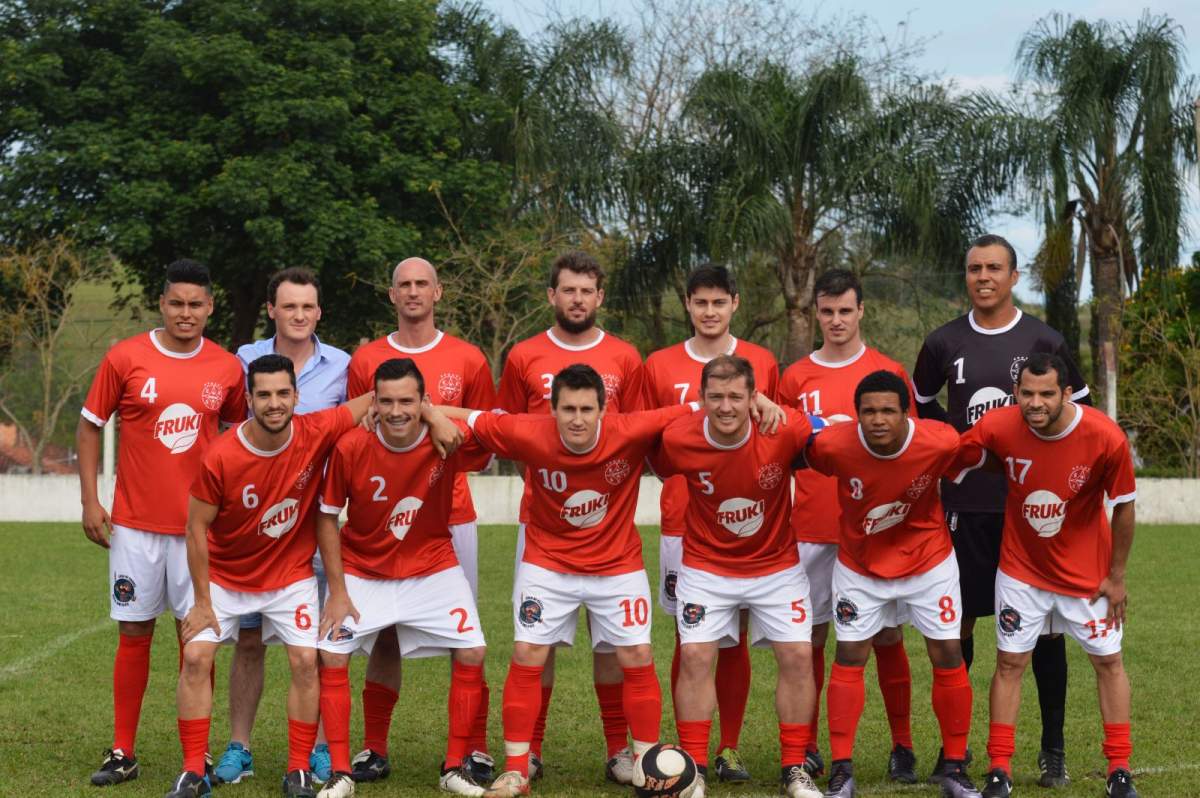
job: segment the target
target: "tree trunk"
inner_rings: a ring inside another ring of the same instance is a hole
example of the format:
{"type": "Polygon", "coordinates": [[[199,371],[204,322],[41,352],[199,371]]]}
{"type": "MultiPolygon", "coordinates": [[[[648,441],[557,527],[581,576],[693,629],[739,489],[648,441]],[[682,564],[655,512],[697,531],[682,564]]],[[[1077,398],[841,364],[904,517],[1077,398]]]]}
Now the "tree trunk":
{"type": "Polygon", "coordinates": [[[1069,265],[1063,272],[1060,280],[1046,287],[1046,322],[1064,337],[1068,352],[1078,366],[1080,362],[1080,328],[1078,316],[1078,307],[1079,287],[1076,281],[1074,267],[1069,265]]]}
{"type": "MultiPolygon", "coordinates": [[[[1122,308],[1123,277],[1120,264],[1120,251],[1121,243],[1106,220],[1101,219],[1090,225],[1091,255],[1094,311],[1093,316],[1094,329],[1092,349],[1093,367],[1093,390],[1103,391],[1106,380],[1104,350],[1105,344],[1111,344],[1114,352],[1119,352],[1120,331],[1122,308]]],[[[1103,406],[1097,399],[1096,406],[1103,406]]]]}
{"type": "Polygon", "coordinates": [[[233,315],[230,331],[229,347],[232,352],[241,345],[253,341],[257,324],[265,299],[265,285],[260,296],[259,291],[249,286],[243,285],[229,293],[233,315]]]}
{"type": "Polygon", "coordinates": [[[813,340],[813,290],[816,274],[816,251],[809,245],[800,245],[796,254],[782,255],[777,268],[784,299],[787,322],[787,329],[781,361],[785,366],[811,353],[813,340]]]}

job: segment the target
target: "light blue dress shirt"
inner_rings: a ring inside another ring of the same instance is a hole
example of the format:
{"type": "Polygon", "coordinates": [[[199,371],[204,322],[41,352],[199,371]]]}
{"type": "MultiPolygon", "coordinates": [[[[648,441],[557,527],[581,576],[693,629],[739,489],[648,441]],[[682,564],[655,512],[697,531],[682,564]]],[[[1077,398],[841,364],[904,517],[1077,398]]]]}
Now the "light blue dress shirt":
{"type": "MultiPolygon", "coordinates": [[[[340,349],[323,343],[314,335],[314,352],[296,376],[299,399],[295,412],[302,414],[334,407],[346,401],[347,378],[350,355],[340,349]]],[[[264,355],[275,354],[275,336],[238,347],[237,355],[245,372],[250,362],[264,355]]]]}

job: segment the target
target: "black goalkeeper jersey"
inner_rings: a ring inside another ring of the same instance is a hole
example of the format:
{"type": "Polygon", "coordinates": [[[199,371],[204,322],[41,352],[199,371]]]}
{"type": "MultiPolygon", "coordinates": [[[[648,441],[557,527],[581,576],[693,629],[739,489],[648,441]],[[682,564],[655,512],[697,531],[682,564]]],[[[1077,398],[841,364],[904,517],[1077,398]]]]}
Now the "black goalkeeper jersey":
{"type": "MultiPolygon", "coordinates": [[[[1074,360],[1068,355],[1063,336],[1042,321],[1018,310],[1016,318],[1003,328],[988,329],[977,326],[972,312],[946,323],[928,335],[919,353],[912,376],[920,417],[946,421],[961,433],[972,426],[990,409],[1016,403],[1012,390],[1021,365],[1030,354],[1041,352],[1056,354],[1066,362],[1074,400],[1090,405],[1089,390],[1074,360]],[[943,385],[947,385],[948,409],[941,408],[936,398],[943,385]]],[[[977,470],[970,473],[959,486],[943,479],[942,486],[943,504],[948,511],[1004,513],[1006,485],[1004,475],[977,470]]]]}

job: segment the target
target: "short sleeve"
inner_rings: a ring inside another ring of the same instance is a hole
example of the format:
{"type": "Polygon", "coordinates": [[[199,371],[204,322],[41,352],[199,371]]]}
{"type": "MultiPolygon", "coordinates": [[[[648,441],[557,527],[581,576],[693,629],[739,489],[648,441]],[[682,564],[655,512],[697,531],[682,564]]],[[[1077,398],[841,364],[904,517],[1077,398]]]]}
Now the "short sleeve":
{"type": "Polygon", "coordinates": [[[528,411],[528,403],[523,380],[523,368],[519,360],[518,353],[510,351],[508,358],[502,370],[497,400],[497,406],[508,413],[522,413],[528,411]]]}
{"type": "Polygon", "coordinates": [[[1081,404],[1091,406],[1093,403],[1088,384],[1070,353],[1069,353],[1065,340],[1060,342],[1054,354],[1063,360],[1067,367],[1068,381],[1072,389],[1072,401],[1081,404]]]}
{"type": "Polygon", "coordinates": [[[110,350],[102,360],[93,380],[81,411],[81,415],[96,426],[103,427],[118,407],[123,389],[123,376],[114,362],[110,350]]]}
{"type": "Polygon", "coordinates": [[[524,460],[526,455],[534,448],[531,444],[536,437],[536,432],[531,428],[535,425],[529,423],[533,417],[524,415],[499,414],[490,412],[475,412],[469,418],[468,423],[473,434],[480,444],[501,457],[513,460],[524,460]]]}
{"type": "Polygon", "coordinates": [[[231,424],[239,423],[248,417],[248,409],[245,396],[244,381],[244,375],[240,372],[231,375],[231,380],[226,386],[226,394],[220,410],[220,417],[222,421],[231,424]]]}
{"type": "Polygon", "coordinates": [[[793,371],[789,369],[784,371],[777,388],[777,403],[784,407],[797,408],[797,401],[798,392],[795,384],[797,381],[793,375],[793,371]]]}
{"type": "Polygon", "coordinates": [[[767,365],[767,375],[766,384],[760,390],[770,401],[779,402],[780,374],[778,364],[773,358],[767,365]]]}
{"type": "Polygon", "coordinates": [[[1104,485],[1110,506],[1136,500],[1136,485],[1130,447],[1127,437],[1119,431],[1112,432],[1113,438],[1105,465],[1104,485]]]}
{"type": "Polygon", "coordinates": [[[945,379],[936,341],[932,335],[926,338],[918,354],[912,377],[912,385],[915,390],[915,398],[918,403],[923,404],[934,402],[944,383],[945,379]]]}
{"type": "Polygon", "coordinates": [[[662,479],[682,473],[670,456],[668,442],[664,439],[647,455],[646,461],[655,475],[662,479]]]}
{"type": "Polygon", "coordinates": [[[631,412],[654,406],[644,403],[646,389],[646,374],[644,365],[636,355],[631,355],[628,364],[618,403],[620,412],[631,412]]]}
{"type": "Polygon", "coordinates": [[[990,425],[985,423],[987,415],[977,424],[963,433],[960,439],[956,454],[945,471],[945,475],[958,485],[971,472],[980,468],[985,464],[988,453],[987,441],[989,437],[988,432],[990,425]]]}
{"type": "Polygon", "coordinates": [[[365,353],[356,352],[351,358],[347,371],[346,395],[348,399],[356,398],[371,390],[371,382],[367,370],[365,353]]]}
{"type": "MultiPolygon", "coordinates": [[[[804,451],[805,460],[810,468],[819,473],[831,476],[835,475],[834,465],[830,455],[832,435],[827,431],[812,437],[804,451]]],[[[826,430],[834,429],[827,426],[826,430]]]]}
{"type": "Polygon", "coordinates": [[[490,410],[497,407],[497,396],[491,372],[486,358],[479,353],[478,360],[474,365],[463,398],[463,407],[484,410],[490,410]]]}
{"type": "Polygon", "coordinates": [[[220,474],[220,461],[210,453],[203,461],[190,489],[190,495],[198,500],[217,507],[221,507],[223,492],[223,481],[220,474]]]}
{"type": "Polygon", "coordinates": [[[345,446],[340,445],[335,447],[330,457],[323,483],[320,499],[320,511],[329,514],[339,514],[345,505],[348,498],[347,469],[352,467],[346,460],[345,446]]]}
{"type": "Polygon", "coordinates": [[[802,454],[813,435],[813,425],[807,413],[795,411],[787,412],[787,425],[783,428],[782,433],[788,436],[792,442],[792,457],[802,454]]]}

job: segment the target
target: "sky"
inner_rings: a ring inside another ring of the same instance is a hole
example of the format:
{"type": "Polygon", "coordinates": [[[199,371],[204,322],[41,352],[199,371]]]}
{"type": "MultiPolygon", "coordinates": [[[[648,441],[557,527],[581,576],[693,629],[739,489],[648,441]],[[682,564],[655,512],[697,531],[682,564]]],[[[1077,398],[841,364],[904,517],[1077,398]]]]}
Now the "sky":
{"type": "MultiPolygon", "coordinates": [[[[1049,5],[1043,0],[986,0],[970,3],[959,0],[911,0],[904,2],[877,0],[845,0],[824,3],[794,2],[796,8],[807,16],[816,8],[823,17],[858,12],[875,20],[882,33],[893,35],[906,29],[909,39],[929,40],[916,64],[921,70],[953,81],[963,89],[982,88],[1002,90],[1012,82],[1014,56],[1021,37],[1041,17],[1053,10],[1076,17],[1135,23],[1146,9],[1154,15],[1168,15],[1183,27],[1188,73],[1200,75],[1200,3],[1195,0],[1161,0],[1149,6],[1117,0],[1086,0],[1049,5]]],[[[546,23],[548,7],[565,16],[609,17],[621,22],[630,19],[638,0],[552,0],[552,5],[538,0],[483,0],[483,6],[527,35],[538,32],[546,23]]],[[[991,231],[1005,236],[1014,244],[1020,263],[1027,263],[1036,251],[1041,232],[1032,213],[1025,215],[996,214],[991,220],[991,231]]],[[[1192,251],[1200,248],[1200,191],[1195,173],[1191,175],[1187,216],[1188,229],[1180,259],[1187,261],[1192,251]]],[[[1040,295],[1028,281],[1017,291],[1025,300],[1040,301],[1040,295]]],[[[1090,283],[1085,276],[1082,299],[1090,297],[1090,283]]]]}

